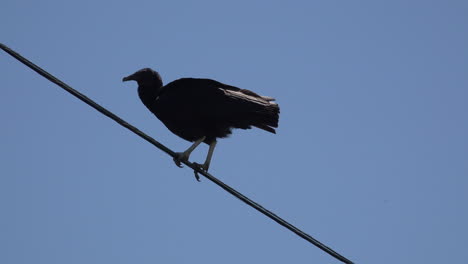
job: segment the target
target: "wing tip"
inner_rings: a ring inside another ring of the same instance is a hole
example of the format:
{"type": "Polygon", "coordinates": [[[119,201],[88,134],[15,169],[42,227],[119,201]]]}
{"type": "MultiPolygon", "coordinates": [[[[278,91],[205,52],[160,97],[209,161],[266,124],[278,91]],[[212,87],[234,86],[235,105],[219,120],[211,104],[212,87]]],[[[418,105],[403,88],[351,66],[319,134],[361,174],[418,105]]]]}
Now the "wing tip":
{"type": "Polygon", "coordinates": [[[260,96],[261,98],[268,102],[271,102],[277,100],[275,98],[267,96],[260,96]]]}

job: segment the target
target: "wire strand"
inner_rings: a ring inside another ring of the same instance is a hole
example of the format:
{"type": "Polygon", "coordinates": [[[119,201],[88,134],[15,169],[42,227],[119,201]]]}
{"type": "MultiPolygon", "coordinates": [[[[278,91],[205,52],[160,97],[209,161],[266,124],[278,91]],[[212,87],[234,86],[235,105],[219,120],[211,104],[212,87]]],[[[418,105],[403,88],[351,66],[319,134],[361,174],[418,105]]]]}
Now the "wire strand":
{"type": "MultiPolygon", "coordinates": [[[[175,152],[165,146],[127,122],[68,85],[30,61],[0,42],[0,48],[19,61],[45,78],[54,83],[82,101],[136,134],[148,142],[174,158],[177,157],[175,152]]],[[[195,173],[199,173],[237,198],[286,228],[293,232],[302,238],[316,246],[335,258],[347,264],[353,264],[353,262],[341,255],[322,243],[280,217],[242,194],[209,173],[200,169],[197,165],[188,161],[181,161],[187,166],[193,169],[195,173]]]]}

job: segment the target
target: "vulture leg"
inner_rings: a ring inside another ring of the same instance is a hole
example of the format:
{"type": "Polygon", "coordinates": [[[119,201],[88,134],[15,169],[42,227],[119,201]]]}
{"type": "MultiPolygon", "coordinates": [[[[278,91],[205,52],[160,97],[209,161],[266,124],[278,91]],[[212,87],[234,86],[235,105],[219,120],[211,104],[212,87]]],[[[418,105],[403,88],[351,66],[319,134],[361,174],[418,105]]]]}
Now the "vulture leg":
{"type": "Polygon", "coordinates": [[[217,143],[217,141],[215,140],[210,144],[207,156],[205,161],[203,165],[198,164],[203,170],[208,171],[214,150],[217,143]]]}
{"type": "Polygon", "coordinates": [[[205,140],[205,137],[202,137],[193,143],[188,149],[181,153],[179,152],[176,153],[177,157],[173,157],[175,158],[173,159],[175,163],[178,167],[182,168],[181,161],[188,161],[189,158],[194,149],[205,140]]]}

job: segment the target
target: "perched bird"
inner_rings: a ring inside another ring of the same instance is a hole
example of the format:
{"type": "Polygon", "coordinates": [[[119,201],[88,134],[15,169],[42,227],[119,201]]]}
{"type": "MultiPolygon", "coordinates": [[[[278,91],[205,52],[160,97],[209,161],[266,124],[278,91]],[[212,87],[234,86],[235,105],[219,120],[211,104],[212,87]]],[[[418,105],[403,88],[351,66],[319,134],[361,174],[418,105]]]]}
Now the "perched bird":
{"type": "Polygon", "coordinates": [[[191,153],[199,144],[203,142],[209,145],[209,150],[205,161],[201,168],[208,172],[210,163],[218,138],[224,138],[231,134],[233,128],[249,129],[253,126],[264,130],[273,133],[278,126],[279,114],[280,110],[278,104],[274,103],[274,98],[259,95],[251,91],[224,84],[210,79],[182,78],[169,83],[164,86],[159,73],[149,68],[145,68],[123,78],[123,82],[133,80],[138,83],[138,94],[143,103],[171,132],[184,139],[195,143],[182,153],[177,153],[178,157],[174,158],[175,164],[181,168],[181,160],[187,161],[191,153]]]}

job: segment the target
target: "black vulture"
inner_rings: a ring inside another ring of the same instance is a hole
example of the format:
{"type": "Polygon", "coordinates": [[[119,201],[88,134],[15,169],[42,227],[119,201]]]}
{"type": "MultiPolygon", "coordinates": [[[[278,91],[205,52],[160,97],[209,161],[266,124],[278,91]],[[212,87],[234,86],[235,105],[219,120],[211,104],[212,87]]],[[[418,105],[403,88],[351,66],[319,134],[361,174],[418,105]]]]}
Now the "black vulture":
{"type": "Polygon", "coordinates": [[[253,126],[264,130],[273,133],[278,126],[279,115],[280,109],[274,98],[259,95],[251,91],[224,84],[211,79],[189,78],[182,78],[169,83],[164,86],[159,73],[149,68],[144,68],[124,78],[123,81],[135,80],[138,84],[138,94],[143,103],[171,132],[184,139],[194,143],[185,151],[181,153],[174,160],[177,166],[181,167],[180,160],[188,160],[191,153],[199,144],[203,142],[209,145],[209,150],[204,164],[199,166],[206,171],[208,170],[215,146],[218,138],[224,138],[231,134],[233,128],[249,129],[253,126]]]}

